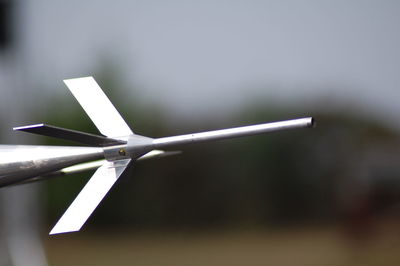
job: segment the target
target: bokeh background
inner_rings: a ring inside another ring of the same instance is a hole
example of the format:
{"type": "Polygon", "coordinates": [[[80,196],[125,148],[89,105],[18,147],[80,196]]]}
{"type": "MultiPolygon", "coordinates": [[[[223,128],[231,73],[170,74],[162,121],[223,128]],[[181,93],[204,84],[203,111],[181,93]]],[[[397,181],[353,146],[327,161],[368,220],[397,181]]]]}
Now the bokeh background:
{"type": "Polygon", "coordinates": [[[64,85],[62,79],[93,75],[136,134],[158,137],[309,116],[316,117],[318,127],[186,147],[181,155],[155,160],[138,162],[115,186],[80,233],[49,237],[47,233],[93,173],[86,173],[0,190],[0,265],[400,265],[400,167],[399,163],[400,79],[400,1],[316,1],[312,0],[224,1],[220,0],[188,1],[48,1],[0,0],[0,137],[3,144],[73,144],[11,132],[11,127],[40,122],[95,133],[96,129],[64,85]]]}

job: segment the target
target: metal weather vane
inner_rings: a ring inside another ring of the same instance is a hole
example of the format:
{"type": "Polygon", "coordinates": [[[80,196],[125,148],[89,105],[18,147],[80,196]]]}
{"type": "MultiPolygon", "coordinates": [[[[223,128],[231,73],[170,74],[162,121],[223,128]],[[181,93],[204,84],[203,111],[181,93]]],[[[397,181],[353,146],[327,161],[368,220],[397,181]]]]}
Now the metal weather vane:
{"type": "Polygon", "coordinates": [[[32,125],[14,128],[14,130],[23,131],[77,142],[89,146],[48,146],[26,145],[0,145],[0,186],[5,186],[30,182],[57,176],[98,168],[91,178],[53,228],[49,234],[55,234],[79,231],[97,206],[128,166],[138,160],[154,158],[175,154],[174,152],[163,150],[188,144],[260,134],[270,132],[296,128],[311,127],[314,122],[312,117],[211,131],[161,138],[152,138],[134,134],[96,82],[92,77],[63,80],[71,92],[94,123],[102,135],[96,135],[68,129],[42,124],[32,125]]]}

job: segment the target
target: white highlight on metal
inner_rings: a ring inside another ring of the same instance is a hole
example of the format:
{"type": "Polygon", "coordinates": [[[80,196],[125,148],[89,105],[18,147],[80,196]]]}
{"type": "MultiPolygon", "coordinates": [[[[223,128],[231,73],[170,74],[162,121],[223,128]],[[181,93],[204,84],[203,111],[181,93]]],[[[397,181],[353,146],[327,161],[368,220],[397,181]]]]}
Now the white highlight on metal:
{"type": "Polygon", "coordinates": [[[33,162],[49,158],[50,159],[61,158],[63,157],[74,156],[78,157],[79,156],[91,154],[97,154],[102,157],[103,152],[103,148],[93,147],[69,146],[54,146],[32,145],[0,145],[1,152],[0,155],[0,164],[4,165],[11,163],[16,163],[28,161],[33,161],[33,162]]]}
{"type": "Polygon", "coordinates": [[[73,166],[67,167],[62,169],[61,172],[65,174],[70,174],[77,173],[85,171],[90,170],[101,167],[106,161],[107,160],[99,160],[95,161],[86,163],[78,164],[73,166]]]}
{"type": "MultiPolygon", "coordinates": [[[[64,174],[72,174],[95,169],[100,167],[107,161],[105,160],[96,160],[96,161],[85,163],[83,163],[68,167],[61,169],[60,172],[64,174]]],[[[154,150],[149,152],[137,159],[138,161],[155,158],[164,156],[173,155],[179,154],[181,152],[175,151],[172,152],[168,151],[168,152],[160,150],[154,150]]]]}
{"type": "Polygon", "coordinates": [[[44,126],[44,124],[42,123],[40,124],[29,125],[25,126],[13,127],[13,130],[20,130],[33,128],[38,127],[44,126]]]}
{"type": "Polygon", "coordinates": [[[149,152],[140,157],[139,159],[149,159],[155,157],[157,157],[165,153],[165,151],[159,150],[153,150],[149,152]]]}
{"type": "Polygon", "coordinates": [[[309,127],[313,125],[313,118],[309,117],[307,118],[303,118],[291,120],[261,124],[248,126],[225,129],[205,132],[183,135],[170,137],[158,138],[153,141],[154,148],[161,148],[171,146],[215,140],[231,138],[245,136],[250,135],[254,135],[263,133],[288,129],[304,127],[309,127]]]}
{"type": "Polygon", "coordinates": [[[115,138],[123,136],[127,136],[133,134],[131,130],[114,106],[107,97],[91,75],[90,77],[77,78],[64,80],[64,82],[85,111],[102,134],[106,136],[115,138]]]}
{"type": "Polygon", "coordinates": [[[130,161],[130,159],[126,160],[111,162],[107,162],[98,169],[73,202],[51,231],[50,235],[69,232],[79,231],[83,225],[87,220],[94,210],[105,196],[122,173],[130,161]]]}

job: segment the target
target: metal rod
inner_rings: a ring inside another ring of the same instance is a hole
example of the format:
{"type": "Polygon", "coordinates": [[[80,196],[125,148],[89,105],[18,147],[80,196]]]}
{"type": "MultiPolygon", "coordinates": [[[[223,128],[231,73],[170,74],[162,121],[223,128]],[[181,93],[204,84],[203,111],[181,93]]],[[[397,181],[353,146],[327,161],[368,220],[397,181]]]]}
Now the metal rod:
{"type": "Polygon", "coordinates": [[[291,120],[261,124],[248,126],[225,129],[191,134],[168,137],[158,138],[153,140],[153,148],[162,148],[180,145],[209,141],[232,138],[265,133],[269,132],[285,130],[289,129],[309,127],[313,126],[315,120],[311,117],[306,117],[308,118],[303,118],[291,120]]]}

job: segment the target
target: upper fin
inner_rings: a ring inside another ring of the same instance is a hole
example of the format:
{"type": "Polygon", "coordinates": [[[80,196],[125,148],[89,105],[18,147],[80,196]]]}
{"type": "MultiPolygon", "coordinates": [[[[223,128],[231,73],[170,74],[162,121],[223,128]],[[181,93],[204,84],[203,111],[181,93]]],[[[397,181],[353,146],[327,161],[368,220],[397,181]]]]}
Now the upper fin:
{"type": "Polygon", "coordinates": [[[103,135],[116,138],[118,137],[132,135],[133,133],[129,127],[113,105],[96,82],[92,76],[65,80],[64,82],[76,99],[99,130],[103,135]]]}

